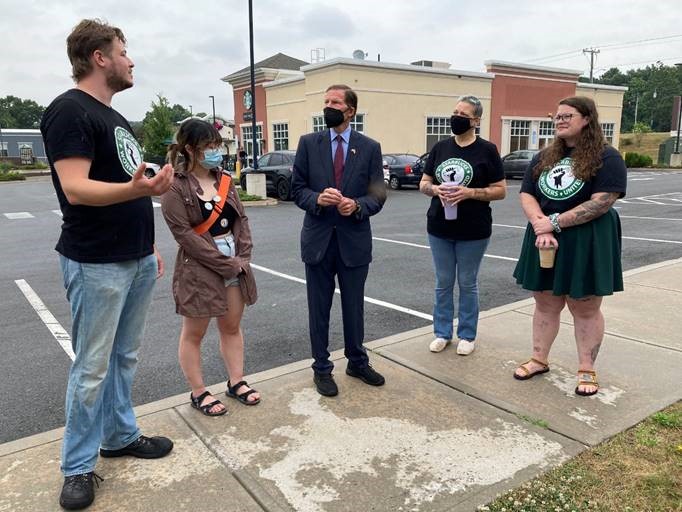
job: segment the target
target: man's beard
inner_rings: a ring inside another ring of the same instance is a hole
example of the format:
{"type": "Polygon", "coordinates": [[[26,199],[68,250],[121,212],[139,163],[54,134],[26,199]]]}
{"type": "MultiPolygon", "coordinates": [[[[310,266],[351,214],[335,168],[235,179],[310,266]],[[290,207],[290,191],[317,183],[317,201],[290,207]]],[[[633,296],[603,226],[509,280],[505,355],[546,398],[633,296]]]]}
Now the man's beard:
{"type": "Polygon", "coordinates": [[[129,88],[133,86],[132,80],[127,77],[120,76],[114,72],[113,72],[107,76],[106,79],[107,86],[115,93],[122,91],[129,88]]]}

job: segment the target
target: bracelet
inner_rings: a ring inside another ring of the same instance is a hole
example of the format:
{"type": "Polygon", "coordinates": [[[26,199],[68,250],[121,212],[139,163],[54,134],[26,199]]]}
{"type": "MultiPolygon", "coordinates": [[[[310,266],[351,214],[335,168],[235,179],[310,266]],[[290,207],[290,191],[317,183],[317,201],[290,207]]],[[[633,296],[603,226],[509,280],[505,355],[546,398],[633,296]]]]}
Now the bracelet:
{"type": "Polygon", "coordinates": [[[553,231],[557,233],[561,233],[561,228],[559,224],[559,213],[553,213],[548,216],[550,222],[552,226],[553,231]]]}

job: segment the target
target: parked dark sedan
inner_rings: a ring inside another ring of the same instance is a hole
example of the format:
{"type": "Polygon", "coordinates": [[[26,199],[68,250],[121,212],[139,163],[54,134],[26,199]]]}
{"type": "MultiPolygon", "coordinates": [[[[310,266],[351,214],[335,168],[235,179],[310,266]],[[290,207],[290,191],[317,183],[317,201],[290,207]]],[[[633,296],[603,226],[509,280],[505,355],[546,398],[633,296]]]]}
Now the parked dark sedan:
{"type": "Polygon", "coordinates": [[[429,153],[427,152],[420,156],[416,162],[412,165],[412,169],[413,173],[421,175],[422,173],[423,175],[424,168],[429,155],[429,153]]]}
{"type": "Polygon", "coordinates": [[[418,161],[419,157],[413,154],[383,154],[383,162],[384,174],[387,178],[389,188],[396,190],[399,189],[404,185],[414,185],[418,186],[423,172],[415,172],[413,168],[414,164],[418,161]]]}
{"type": "Polygon", "coordinates": [[[513,178],[518,177],[523,178],[527,167],[534,156],[539,150],[518,150],[510,153],[503,157],[502,160],[505,178],[513,178]]]}
{"type": "Polygon", "coordinates": [[[266,190],[269,195],[274,195],[281,200],[290,200],[291,198],[293,167],[295,156],[295,151],[289,150],[278,150],[262,155],[258,160],[258,170],[253,169],[253,167],[247,167],[242,170],[240,176],[240,183],[242,190],[247,191],[246,180],[246,176],[251,173],[258,173],[265,174],[266,178],[266,190]]]}

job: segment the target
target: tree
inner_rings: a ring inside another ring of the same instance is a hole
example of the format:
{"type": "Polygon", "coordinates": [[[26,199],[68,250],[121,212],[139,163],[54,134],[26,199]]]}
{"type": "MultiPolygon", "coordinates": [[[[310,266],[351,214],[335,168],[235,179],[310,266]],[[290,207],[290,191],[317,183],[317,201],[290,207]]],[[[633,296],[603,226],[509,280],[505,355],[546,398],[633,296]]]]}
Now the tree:
{"type": "Polygon", "coordinates": [[[9,95],[0,99],[0,125],[4,128],[10,128],[29,129],[38,127],[45,108],[32,100],[24,100],[14,96],[9,95]]]}
{"type": "Polygon", "coordinates": [[[641,146],[642,137],[643,139],[643,134],[652,132],[648,123],[638,121],[638,122],[633,125],[632,131],[635,135],[634,136],[637,147],[641,146]]]}
{"type": "Polygon", "coordinates": [[[159,93],[157,96],[158,102],[151,102],[151,109],[145,116],[143,123],[143,138],[145,158],[152,161],[163,161],[166,154],[168,145],[172,139],[174,132],[174,125],[172,121],[172,111],[169,105],[168,100],[159,93]]]}
{"type": "Polygon", "coordinates": [[[174,104],[171,108],[171,118],[173,123],[177,123],[191,116],[192,115],[189,110],[178,104],[174,104]]]}

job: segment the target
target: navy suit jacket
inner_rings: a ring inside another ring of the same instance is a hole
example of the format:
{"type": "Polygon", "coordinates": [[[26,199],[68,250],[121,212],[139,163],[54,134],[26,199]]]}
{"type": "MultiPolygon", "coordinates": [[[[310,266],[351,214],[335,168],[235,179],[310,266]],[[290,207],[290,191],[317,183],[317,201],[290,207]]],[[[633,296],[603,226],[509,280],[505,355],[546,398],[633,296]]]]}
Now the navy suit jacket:
{"type": "Polygon", "coordinates": [[[383,178],[382,155],[379,143],[355,131],[351,131],[340,192],[345,196],[357,200],[361,206],[361,212],[342,217],[335,206],[320,207],[317,203],[318,195],[326,188],[335,186],[330,133],[329,128],[322,131],[302,136],[298,144],[293,171],[292,187],[295,203],[306,212],[301,233],[301,255],[304,263],[314,265],[319,263],[325,255],[332,234],[335,229],[341,256],[345,266],[354,267],[369,264],[372,258],[372,237],[369,217],[380,212],[387,197],[383,178]]]}

